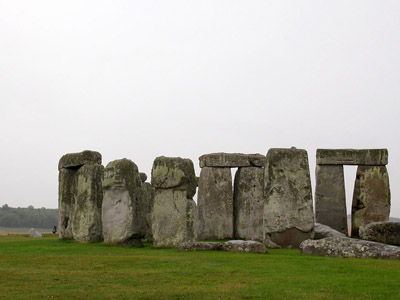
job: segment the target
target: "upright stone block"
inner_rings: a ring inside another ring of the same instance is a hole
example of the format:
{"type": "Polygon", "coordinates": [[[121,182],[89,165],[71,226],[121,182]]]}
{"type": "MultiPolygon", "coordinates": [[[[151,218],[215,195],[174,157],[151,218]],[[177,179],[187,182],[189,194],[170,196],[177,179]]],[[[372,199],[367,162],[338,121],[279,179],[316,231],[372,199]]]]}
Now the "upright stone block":
{"type": "Polygon", "coordinates": [[[352,237],[359,237],[359,227],[374,222],[388,221],[390,212],[390,191],[388,174],[385,166],[358,166],[353,197],[352,210],[352,237]]]}
{"type": "Polygon", "coordinates": [[[196,230],[197,222],[196,218],[197,212],[195,202],[191,199],[196,191],[197,182],[192,161],[188,159],[163,157],[159,157],[154,160],[152,171],[152,185],[155,189],[153,214],[152,215],[152,225],[153,245],[156,247],[178,247],[181,243],[190,242],[194,242],[197,238],[197,234],[196,230]]]}
{"type": "Polygon", "coordinates": [[[82,242],[102,241],[102,224],[101,215],[103,194],[102,187],[102,180],[104,168],[102,165],[96,164],[91,165],[85,165],[76,171],[76,179],[75,202],[72,220],[72,233],[75,240],[82,242]]]}
{"type": "Polygon", "coordinates": [[[266,158],[266,162],[264,172],[264,192],[266,197],[263,216],[264,234],[264,240],[268,239],[281,246],[286,247],[298,247],[302,241],[313,237],[313,228],[314,224],[313,207],[309,167],[307,154],[306,150],[302,150],[294,148],[288,149],[279,149],[275,148],[268,151],[266,158]]]}
{"type": "Polygon", "coordinates": [[[104,194],[102,208],[102,220],[104,241],[108,243],[126,245],[141,245],[141,239],[146,235],[145,221],[144,192],[142,189],[141,175],[139,174],[137,165],[130,160],[126,159],[111,161],[105,168],[103,186],[104,194]]]}
{"type": "Polygon", "coordinates": [[[151,185],[150,183],[146,182],[142,182],[142,188],[144,195],[143,200],[144,218],[145,226],[144,224],[145,230],[145,237],[148,241],[152,242],[153,241],[152,228],[152,217],[154,205],[155,190],[151,185]]]}
{"type": "Polygon", "coordinates": [[[316,165],[316,178],[315,201],[316,222],[326,225],[344,234],[348,235],[347,218],[346,207],[345,188],[343,166],[341,165],[316,165]]]}
{"type": "Polygon", "coordinates": [[[102,240],[101,208],[103,196],[102,189],[103,166],[101,164],[101,153],[93,151],[82,151],[84,152],[67,154],[62,157],[59,162],[59,218],[58,222],[59,226],[59,237],[62,239],[66,238],[86,242],[102,240]]]}
{"type": "Polygon", "coordinates": [[[234,210],[234,237],[240,239],[263,241],[263,217],[264,197],[263,193],[264,169],[257,167],[240,167],[236,173],[234,183],[234,200],[233,204],[234,210]]]}
{"type": "Polygon", "coordinates": [[[222,168],[204,167],[201,170],[198,186],[199,186],[198,195],[198,231],[199,239],[226,239],[233,238],[233,202],[232,179],[231,170],[228,168],[222,168]]]}

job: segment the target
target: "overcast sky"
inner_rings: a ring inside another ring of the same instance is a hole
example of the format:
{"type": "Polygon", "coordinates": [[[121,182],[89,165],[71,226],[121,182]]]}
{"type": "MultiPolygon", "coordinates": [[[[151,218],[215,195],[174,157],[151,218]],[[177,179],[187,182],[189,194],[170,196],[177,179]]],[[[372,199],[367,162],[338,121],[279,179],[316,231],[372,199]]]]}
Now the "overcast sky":
{"type": "MultiPolygon", "coordinates": [[[[103,153],[103,164],[125,157],[133,160],[149,176],[154,158],[161,155],[186,157],[193,160],[199,176],[198,157],[204,153],[221,152],[266,153],[269,148],[294,146],[308,150],[313,183],[316,148],[389,148],[389,172],[392,195],[391,216],[400,217],[400,113],[400,1],[203,1],[0,1],[0,174],[1,190],[0,205],[56,208],[58,204],[58,160],[63,154],[88,149],[103,153]]],[[[346,167],[346,180],[348,211],[351,200],[356,167],[346,167]]]]}

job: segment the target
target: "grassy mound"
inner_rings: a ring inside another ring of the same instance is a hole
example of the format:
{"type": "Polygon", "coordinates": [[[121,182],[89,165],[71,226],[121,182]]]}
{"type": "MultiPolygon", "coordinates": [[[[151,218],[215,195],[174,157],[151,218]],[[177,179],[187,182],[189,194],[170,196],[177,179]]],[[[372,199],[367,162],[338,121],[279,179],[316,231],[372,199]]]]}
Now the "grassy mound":
{"type": "Polygon", "coordinates": [[[369,259],[351,259],[316,257],[302,255],[296,249],[269,250],[269,254],[230,253],[213,251],[207,252],[181,252],[176,249],[156,249],[147,244],[144,248],[126,248],[106,245],[102,243],[81,244],[71,241],[59,241],[55,235],[46,235],[41,239],[33,239],[23,235],[0,236],[0,299],[7,299],[353,299],[400,299],[400,261],[369,259]]]}

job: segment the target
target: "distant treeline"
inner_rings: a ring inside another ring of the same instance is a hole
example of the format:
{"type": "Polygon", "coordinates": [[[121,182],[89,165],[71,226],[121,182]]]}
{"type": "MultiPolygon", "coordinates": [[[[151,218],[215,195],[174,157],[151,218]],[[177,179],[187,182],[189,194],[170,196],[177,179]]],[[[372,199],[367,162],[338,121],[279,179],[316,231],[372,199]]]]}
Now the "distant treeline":
{"type": "Polygon", "coordinates": [[[0,209],[0,227],[25,227],[47,228],[51,229],[55,225],[57,225],[58,215],[57,217],[58,211],[57,209],[52,209],[40,208],[36,209],[32,206],[25,208],[13,208],[5,204],[0,209]]]}

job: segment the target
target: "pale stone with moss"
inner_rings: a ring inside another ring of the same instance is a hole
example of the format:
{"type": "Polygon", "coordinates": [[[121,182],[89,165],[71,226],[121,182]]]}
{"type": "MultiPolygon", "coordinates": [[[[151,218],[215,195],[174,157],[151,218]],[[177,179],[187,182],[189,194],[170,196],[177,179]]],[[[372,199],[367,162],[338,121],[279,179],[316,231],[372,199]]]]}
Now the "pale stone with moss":
{"type": "Polygon", "coordinates": [[[316,163],[320,165],[384,165],[388,164],[388,149],[317,149],[316,159],[316,163]]]}

